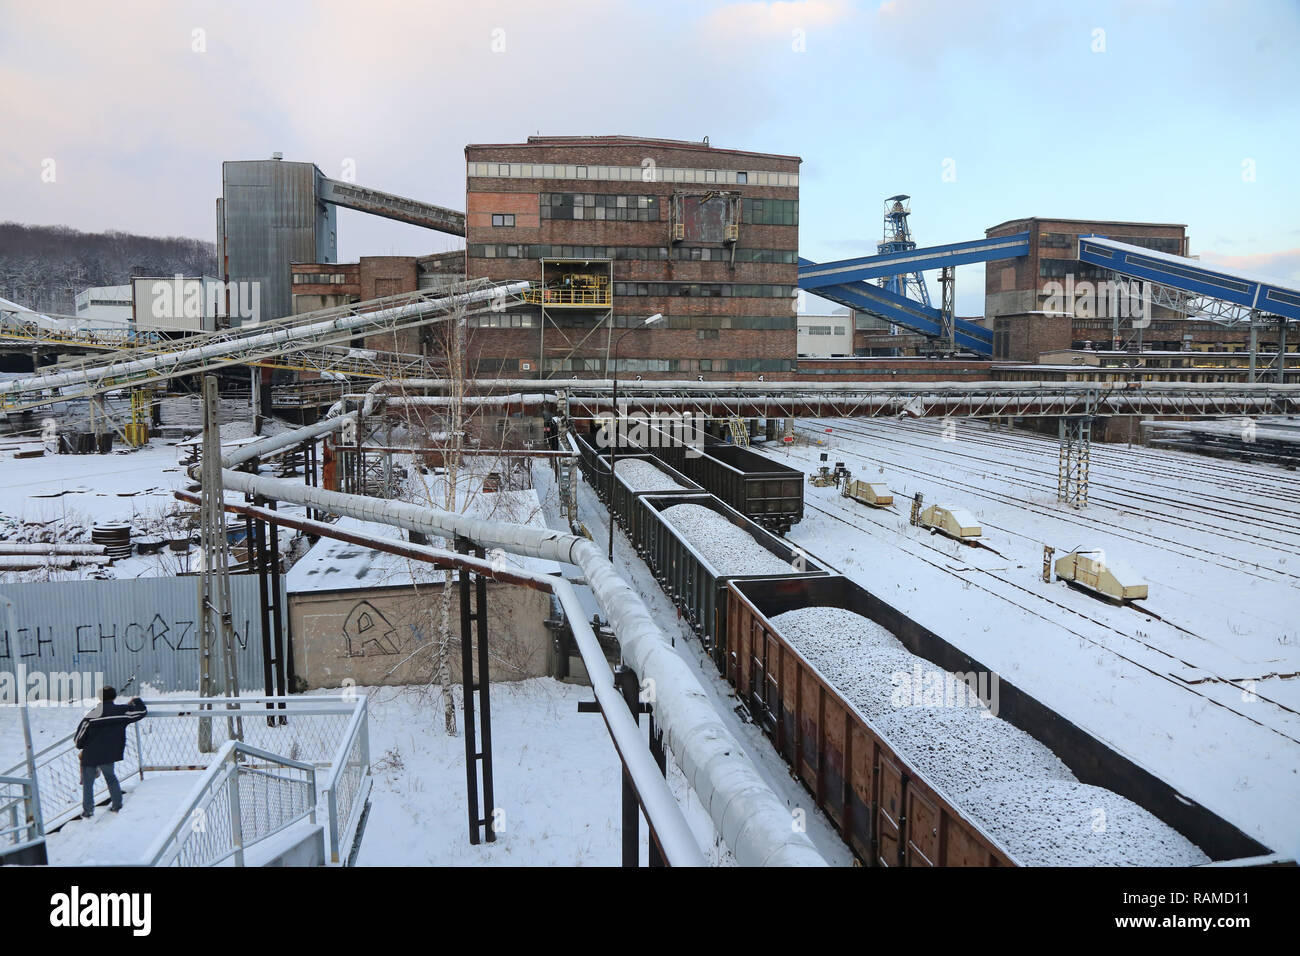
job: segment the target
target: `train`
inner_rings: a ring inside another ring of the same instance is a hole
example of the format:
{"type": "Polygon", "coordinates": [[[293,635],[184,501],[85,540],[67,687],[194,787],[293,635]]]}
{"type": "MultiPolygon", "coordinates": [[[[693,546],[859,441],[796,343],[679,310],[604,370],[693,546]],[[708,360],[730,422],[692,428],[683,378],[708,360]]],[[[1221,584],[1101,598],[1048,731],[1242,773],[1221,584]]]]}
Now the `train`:
{"type": "MultiPolygon", "coordinates": [[[[710,494],[715,495],[739,512],[769,530],[784,534],[804,516],[804,477],[801,471],[773,460],[748,448],[722,443],[707,442],[703,448],[665,441],[643,447],[622,442],[616,456],[649,454],[710,494]]],[[[570,436],[578,450],[580,466],[588,481],[604,502],[609,486],[608,464],[599,460],[611,450],[598,440],[599,430],[594,427],[589,433],[570,432],[570,436]]]]}
{"type": "MultiPolygon", "coordinates": [[[[876,866],[1036,866],[1006,827],[1021,818],[970,811],[967,791],[953,792],[933,766],[922,766],[898,740],[896,729],[881,730],[882,718],[869,716],[801,651],[790,634],[773,620],[786,612],[807,608],[842,609],[868,620],[892,635],[917,661],[951,675],[993,675],[988,668],[817,558],[778,536],[706,490],[690,491],[681,472],[664,470],[678,489],[633,491],[624,481],[613,484],[620,503],[610,511],[681,615],[735,691],[745,713],[759,726],[861,863],[876,866]],[[761,573],[734,573],[727,556],[746,550],[761,573]]],[[[1195,852],[1199,862],[1279,863],[1273,851],[1017,687],[997,677],[997,716],[1062,766],[1071,787],[1090,788],[1134,804],[1195,852]]],[[[600,480],[609,474],[608,458],[592,450],[583,467],[600,480]]],[[[978,772],[988,777],[997,761],[989,759],[978,772]]]]}

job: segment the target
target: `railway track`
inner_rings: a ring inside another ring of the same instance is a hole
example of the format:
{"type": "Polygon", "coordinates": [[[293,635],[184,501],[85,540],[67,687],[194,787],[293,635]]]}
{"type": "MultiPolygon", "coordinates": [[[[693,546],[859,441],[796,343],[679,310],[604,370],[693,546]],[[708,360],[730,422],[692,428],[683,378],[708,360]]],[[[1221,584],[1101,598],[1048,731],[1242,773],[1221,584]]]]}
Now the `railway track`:
{"type": "MultiPolygon", "coordinates": [[[[1287,490],[1280,492],[1278,485],[1260,482],[1256,472],[1248,485],[1243,476],[1229,486],[1230,496],[1198,492],[1198,501],[1213,505],[1207,510],[1238,523],[1244,521],[1269,527],[1275,526],[1278,520],[1296,520],[1297,513],[1290,508],[1268,505],[1254,499],[1244,506],[1241,497],[1244,492],[1284,501],[1288,495],[1300,496],[1300,479],[1283,478],[1279,484],[1287,490]],[[1258,516],[1243,514],[1244,507],[1254,510],[1258,516]]],[[[1173,465],[1155,470],[1142,466],[1141,459],[1103,450],[1095,443],[1090,452],[1093,463],[1104,468],[1122,469],[1128,474],[1148,476],[1144,482],[1156,490],[1152,492],[1124,492],[1152,500],[1158,504],[1174,500],[1184,493],[1184,489],[1152,479],[1176,477],[1203,483],[1209,480],[1205,474],[1173,465]]],[[[1041,449],[1027,449],[1015,439],[986,434],[966,434],[959,442],[998,449],[999,453],[1016,455],[1027,464],[1019,465],[1054,480],[1055,470],[1028,467],[1042,464],[1042,458],[1057,459],[1057,444],[1035,435],[1029,436],[1039,442],[1041,449]]],[[[930,434],[919,423],[899,422],[900,430],[919,437],[930,434]]],[[[862,431],[857,433],[883,437],[879,433],[862,431]]],[[[1052,481],[1045,485],[1050,490],[1052,481]]]]}
{"type": "MultiPolygon", "coordinates": [[[[1173,675],[1166,673],[1112,647],[1054,617],[1050,617],[1034,607],[1013,599],[997,589],[980,584],[943,563],[904,547],[904,551],[913,557],[961,581],[964,587],[973,587],[1029,614],[1192,695],[1274,733],[1293,743],[1300,744],[1300,737],[1293,736],[1211,696],[1200,692],[1191,684],[1173,675]]],[[[988,575],[1000,584],[1026,594],[1039,602],[1046,602],[1067,613],[1098,625],[1174,663],[1198,670],[1203,668],[1139,637],[1116,628],[1112,622],[1104,621],[1005,578],[997,577],[988,568],[972,568],[977,572],[988,575]]],[[[1299,711],[1250,689],[1235,679],[1214,675],[1213,681],[1253,694],[1258,700],[1265,701],[1284,713],[1300,716],[1299,711]]],[[[864,530],[860,524],[819,505],[805,501],[805,507],[860,530],[864,530]]],[[[924,540],[907,539],[909,544],[917,544],[934,551],[948,561],[952,556],[924,540]]],[[[1200,637],[1184,628],[1178,628],[1194,637],[1200,637]]],[[[853,518],[861,517],[859,512],[853,511],[853,518]]]]}
{"type": "MultiPolygon", "coordinates": [[[[933,480],[1001,504],[1010,504],[1036,515],[1052,518],[1092,530],[1105,527],[1116,537],[1140,543],[1158,541],[1171,552],[1266,581],[1282,579],[1300,586],[1300,575],[1274,567],[1264,568],[1245,559],[1226,556],[1207,548],[1149,533],[1135,534],[1130,527],[1091,514],[1086,521],[1070,512],[1050,510],[1023,499],[951,477],[936,479],[933,472],[880,457],[878,446],[866,454],[855,452],[859,457],[885,465],[890,468],[933,480]],[[1272,578],[1260,570],[1271,572],[1272,578]]],[[[1167,521],[1176,521],[1199,526],[1200,530],[1215,534],[1232,534],[1224,529],[1200,522],[1184,522],[1180,517],[1093,495],[1093,501],[1119,509],[1167,521]]],[[[928,445],[841,427],[841,438],[847,431],[852,437],[846,440],[854,444],[864,443],[867,438],[899,444],[926,452],[934,451],[928,445]]],[[[1260,540],[1256,535],[1247,535],[1262,546],[1288,556],[1295,554],[1294,546],[1274,539],[1260,540]]],[[[1004,482],[1033,490],[1042,491],[1054,487],[1054,472],[1052,485],[1022,480],[1010,475],[1001,476],[1004,482]]],[[[948,462],[954,456],[968,459],[986,468],[997,463],[964,452],[951,451],[946,453],[948,462]]],[[[1022,532],[988,523],[988,526],[1042,544],[1053,544],[1028,537],[1022,532]]],[[[946,460],[930,452],[916,457],[942,464],[946,460]]]]}

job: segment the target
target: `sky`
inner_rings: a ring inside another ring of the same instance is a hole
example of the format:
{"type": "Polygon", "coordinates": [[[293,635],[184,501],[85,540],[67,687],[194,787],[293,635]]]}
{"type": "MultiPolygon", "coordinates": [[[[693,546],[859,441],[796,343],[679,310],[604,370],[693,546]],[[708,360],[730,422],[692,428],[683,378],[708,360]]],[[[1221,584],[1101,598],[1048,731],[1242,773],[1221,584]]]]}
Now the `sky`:
{"type": "MultiPolygon", "coordinates": [[[[817,262],[874,253],[886,196],[911,194],[913,237],[922,245],[976,239],[997,222],[1030,216],[1186,223],[1194,256],[1300,282],[1300,0],[1127,0],[1120,2],[933,0],[756,2],[568,0],[540,2],[412,2],[117,0],[113,3],[0,0],[0,221],[213,239],[221,160],[268,158],[313,161],[330,177],[350,168],[361,185],[463,209],[466,143],[519,142],[531,135],[631,134],[801,156],[800,254],[817,262]]],[[[340,209],[338,258],[445,251],[461,245],[455,238],[340,209]]],[[[983,313],[983,267],[958,269],[957,313],[983,313]]]]}

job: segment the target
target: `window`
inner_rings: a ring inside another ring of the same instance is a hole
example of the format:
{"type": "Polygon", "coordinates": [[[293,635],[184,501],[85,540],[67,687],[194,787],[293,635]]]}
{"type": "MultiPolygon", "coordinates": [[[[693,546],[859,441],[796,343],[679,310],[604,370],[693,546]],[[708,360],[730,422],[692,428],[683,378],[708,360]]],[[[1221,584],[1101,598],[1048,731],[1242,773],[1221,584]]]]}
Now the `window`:
{"type": "Polygon", "coordinates": [[[745,198],[743,202],[743,222],[758,224],[798,225],[798,200],[758,199],[745,198]]]}
{"type": "Polygon", "coordinates": [[[515,226],[515,214],[492,214],[492,226],[497,227],[511,227],[515,226]]]}
{"type": "Polygon", "coordinates": [[[747,184],[747,172],[743,171],[737,171],[736,174],[736,180],[737,184],[747,184]]]}
{"type": "Polygon", "coordinates": [[[719,331],[716,329],[697,329],[697,339],[701,340],[716,339],[719,337],[719,331]]]}

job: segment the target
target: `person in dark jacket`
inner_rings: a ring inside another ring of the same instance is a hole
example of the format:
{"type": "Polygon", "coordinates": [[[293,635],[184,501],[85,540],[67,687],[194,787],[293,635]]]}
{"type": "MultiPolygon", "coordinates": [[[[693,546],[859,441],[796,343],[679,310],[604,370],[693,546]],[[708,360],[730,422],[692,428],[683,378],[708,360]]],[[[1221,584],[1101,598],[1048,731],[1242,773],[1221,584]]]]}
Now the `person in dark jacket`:
{"type": "Polygon", "coordinates": [[[112,812],[120,811],[122,804],[122,791],[112,766],[124,756],[126,726],[145,717],[147,710],[140,698],[133,698],[125,705],[116,704],[117,691],[111,687],[103,687],[101,702],[81,720],[74,737],[74,744],[81,753],[83,796],[83,818],[92,818],[94,809],[93,792],[97,775],[102,775],[109,790],[112,812]]]}

